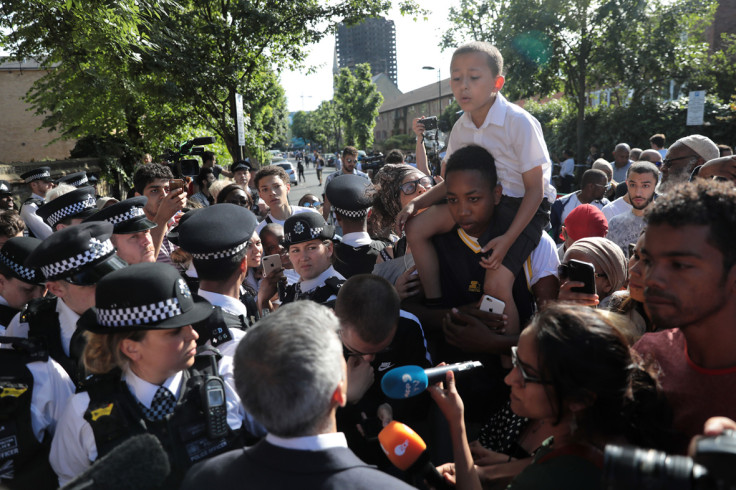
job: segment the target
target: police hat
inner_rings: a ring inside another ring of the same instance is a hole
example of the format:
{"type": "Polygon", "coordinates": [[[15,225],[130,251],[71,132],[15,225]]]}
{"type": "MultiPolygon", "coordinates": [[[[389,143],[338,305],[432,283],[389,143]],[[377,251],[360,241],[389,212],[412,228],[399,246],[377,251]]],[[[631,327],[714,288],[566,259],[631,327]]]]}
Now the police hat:
{"type": "Polygon", "coordinates": [[[96,212],[96,199],[93,187],[87,186],[75,190],[59,196],[51,201],[39,207],[36,212],[44,221],[48,225],[53,229],[57,223],[68,218],[87,218],[96,212]]]}
{"type": "Polygon", "coordinates": [[[148,230],[157,227],[157,224],[147,219],[143,209],[147,202],[147,197],[143,196],[137,196],[111,205],[100,210],[91,216],[85,219],[84,222],[101,221],[106,221],[114,225],[113,233],[118,234],[130,234],[148,230]]]}
{"type": "Polygon", "coordinates": [[[195,213],[207,208],[195,208],[186,210],[181,216],[178,222],[178,225],[171,230],[165,237],[172,243],[180,247],[179,238],[179,229],[188,219],[192,217],[194,213],[195,213]]]}
{"type": "Polygon", "coordinates": [[[179,240],[179,245],[182,249],[191,254],[194,260],[216,260],[231,257],[246,248],[258,224],[257,220],[254,214],[244,207],[228,203],[222,203],[203,208],[195,213],[178,226],[179,240]]]}
{"type": "Polygon", "coordinates": [[[288,248],[291,245],[317,239],[326,240],[332,239],[334,234],[334,227],[326,223],[323,217],[318,213],[309,211],[290,216],[284,223],[284,232],[283,245],[288,248]]]}
{"type": "Polygon", "coordinates": [[[172,266],[160,263],[140,263],[110,273],[98,282],[95,294],[95,307],[89,309],[78,320],[78,327],[96,333],[105,334],[143,330],[166,329],[178,328],[202,321],[209,317],[213,310],[211,304],[202,298],[193,296],[186,282],[172,266]]]}
{"type": "Polygon", "coordinates": [[[372,198],[369,193],[371,186],[370,181],[363,177],[352,174],[345,174],[333,178],[326,187],[326,196],[330,203],[332,208],[338,213],[348,218],[357,219],[367,216],[369,210],[372,205],[372,198]]]}
{"type": "Polygon", "coordinates": [[[66,184],[74,187],[79,188],[83,186],[88,185],[89,181],[86,172],[77,172],[66,175],[60,178],[56,181],[56,185],[62,184],[66,184]]]}
{"type": "Polygon", "coordinates": [[[0,270],[4,270],[5,275],[10,275],[24,282],[31,284],[44,284],[44,276],[40,269],[33,267],[27,267],[25,263],[29,255],[43,242],[39,239],[30,237],[14,237],[7,241],[0,251],[0,270]]]}
{"type": "Polygon", "coordinates": [[[9,182],[8,182],[4,180],[0,180],[0,196],[11,195],[12,195],[12,190],[10,185],[9,182]]]}
{"type": "Polygon", "coordinates": [[[247,170],[251,172],[252,168],[247,161],[241,161],[243,160],[235,162],[230,166],[230,173],[234,173],[241,170],[247,170]]]}
{"type": "Polygon", "coordinates": [[[106,222],[90,222],[68,227],[54,233],[47,238],[30,254],[24,265],[28,267],[39,267],[47,281],[63,279],[73,284],[82,285],[93,285],[102,277],[108,273],[127,266],[126,262],[119,258],[114,252],[114,248],[110,240],[114,225],[106,222]]]}
{"type": "Polygon", "coordinates": [[[50,167],[44,166],[29,171],[22,174],[20,176],[26,184],[36,180],[44,180],[48,182],[52,182],[53,180],[50,174],[50,167]]]}

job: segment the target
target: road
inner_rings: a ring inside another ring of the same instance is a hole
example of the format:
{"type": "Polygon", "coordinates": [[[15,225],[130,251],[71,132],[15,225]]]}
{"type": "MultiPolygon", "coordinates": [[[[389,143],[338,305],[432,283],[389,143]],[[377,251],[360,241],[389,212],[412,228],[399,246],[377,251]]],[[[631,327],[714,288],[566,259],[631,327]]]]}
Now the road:
{"type": "MultiPolygon", "coordinates": [[[[313,194],[319,197],[320,201],[323,201],[324,185],[327,175],[336,171],[335,167],[326,167],[323,171],[323,185],[320,187],[313,164],[310,163],[309,167],[305,169],[305,173],[306,183],[300,183],[297,185],[292,185],[289,195],[289,202],[293,205],[297,205],[301,197],[307,194],[313,194]]],[[[294,166],[295,170],[297,166],[295,159],[289,158],[288,161],[294,166]]]]}

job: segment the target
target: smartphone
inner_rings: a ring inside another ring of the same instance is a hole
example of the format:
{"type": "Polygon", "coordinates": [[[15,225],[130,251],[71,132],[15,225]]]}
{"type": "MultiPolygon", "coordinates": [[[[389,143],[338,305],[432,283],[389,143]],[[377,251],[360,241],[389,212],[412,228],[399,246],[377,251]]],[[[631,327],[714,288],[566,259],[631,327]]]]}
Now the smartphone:
{"type": "Polygon", "coordinates": [[[187,182],[183,179],[171,179],[169,183],[170,189],[170,191],[173,191],[177,189],[184,188],[187,186],[187,182]]]}
{"type": "Polygon", "coordinates": [[[595,266],[591,263],[571,259],[568,264],[568,277],[570,281],[575,281],[584,283],[584,286],[580,287],[571,288],[571,291],[576,292],[580,292],[590,294],[596,294],[595,277],[595,266]]]}
{"type": "Polygon", "coordinates": [[[480,310],[490,312],[496,314],[503,314],[505,307],[505,303],[502,301],[489,295],[484,295],[481,304],[479,308],[480,310]]]}
{"type": "Polygon", "coordinates": [[[276,271],[282,269],[282,263],[281,258],[279,254],[276,254],[263,257],[262,262],[263,272],[264,276],[268,276],[272,271],[276,271]]]}

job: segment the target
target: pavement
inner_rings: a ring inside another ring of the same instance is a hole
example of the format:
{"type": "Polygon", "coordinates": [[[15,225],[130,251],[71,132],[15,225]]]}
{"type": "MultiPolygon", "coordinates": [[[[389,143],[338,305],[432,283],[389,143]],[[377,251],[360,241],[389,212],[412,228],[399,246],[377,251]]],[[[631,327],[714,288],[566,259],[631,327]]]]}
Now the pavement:
{"type": "MultiPolygon", "coordinates": [[[[324,185],[327,175],[336,171],[336,167],[325,167],[322,173],[322,181],[323,185],[320,186],[316,175],[316,171],[312,163],[306,168],[304,174],[306,179],[306,183],[302,182],[297,185],[292,184],[289,196],[289,202],[293,205],[298,205],[299,200],[306,194],[313,194],[319,197],[320,201],[323,201],[324,185]]],[[[287,160],[293,165],[296,171],[297,166],[296,159],[290,158],[287,160]]]]}

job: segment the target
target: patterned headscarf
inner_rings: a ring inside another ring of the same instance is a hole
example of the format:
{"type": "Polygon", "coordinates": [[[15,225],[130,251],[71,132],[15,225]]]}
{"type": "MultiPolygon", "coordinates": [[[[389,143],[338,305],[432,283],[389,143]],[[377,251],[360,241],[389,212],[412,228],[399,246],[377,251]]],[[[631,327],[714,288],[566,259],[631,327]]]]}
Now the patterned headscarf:
{"type": "Polygon", "coordinates": [[[384,237],[388,237],[393,229],[394,220],[401,210],[401,204],[399,195],[401,183],[407,175],[414,173],[422,173],[416,168],[406,164],[385,164],[374,178],[375,192],[373,206],[373,211],[369,220],[369,228],[372,236],[384,237]]]}

